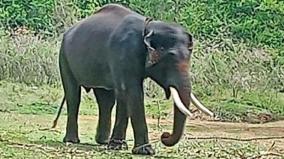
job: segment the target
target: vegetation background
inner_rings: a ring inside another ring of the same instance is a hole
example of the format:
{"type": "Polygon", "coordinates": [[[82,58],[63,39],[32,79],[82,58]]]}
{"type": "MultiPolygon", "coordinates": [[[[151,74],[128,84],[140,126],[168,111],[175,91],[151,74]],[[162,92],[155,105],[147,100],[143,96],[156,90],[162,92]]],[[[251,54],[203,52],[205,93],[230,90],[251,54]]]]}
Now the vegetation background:
{"type": "MultiPolygon", "coordinates": [[[[270,157],[284,159],[283,121],[272,122],[264,124],[250,124],[241,122],[260,123],[284,119],[284,1],[280,0],[0,0],[0,122],[0,158],[32,158],[36,156],[40,158],[133,158],[129,150],[123,151],[106,151],[104,146],[95,145],[94,135],[97,118],[97,107],[92,93],[83,92],[80,110],[80,137],[83,144],[66,146],[62,142],[66,121],[66,116],[61,118],[56,129],[49,129],[63,95],[58,66],[58,54],[63,32],[75,23],[88,16],[105,4],[115,2],[126,6],[144,15],[160,20],[179,23],[192,33],[195,39],[192,59],[191,74],[193,90],[196,95],[203,103],[217,114],[221,121],[234,121],[234,123],[215,122],[200,120],[189,120],[182,140],[175,147],[165,147],[159,142],[161,132],[172,129],[172,101],[165,99],[163,91],[152,81],[147,79],[145,83],[147,123],[148,123],[150,141],[157,153],[154,157],[165,158],[264,158],[270,157]],[[264,137],[268,140],[249,140],[248,137],[264,137]],[[271,136],[279,137],[273,140],[271,136]]],[[[127,137],[129,148],[133,146],[132,130],[128,130],[127,137]]],[[[209,118],[196,111],[195,118],[207,119],[209,118]]]]}
{"type": "MultiPolygon", "coordinates": [[[[145,1],[141,0],[0,0],[0,77],[2,94],[11,94],[17,88],[21,89],[13,95],[21,94],[22,100],[16,98],[12,103],[9,98],[3,97],[1,111],[16,111],[23,112],[16,108],[20,105],[28,107],[28,113],[38,113],[42,111],[46,113],[55,113],[57,105],[62,97],[61,83],[58,70],[58,52],[63,32],[73,24],[90,15],[100,7],[108,3],[119,3],[129,7],[140,13],[157,19],[171,22],[175,21],[188,29],[195,37],[195,45],[192,60],[191,76],[193,81],[193,90],[201,101],[217,113],[222,120],[233,121],[263,122],[280,119],[284,116],[284,18],[284,2],[279,0],[149,0],[145,1]],[[35,95],[30,97],[29,89],[40,91],[43,97],[39,99],[35,95]]],[[[165,117],[171,113],[171,103],[164,100],[164,95],[161,89],[151,81],[147,80],[145,85],[147,98],[147,114],[153,117],[165,117]]],[[[92,96],[88,95],[83,99],[85,108],[95,109],[92,96]]]]}

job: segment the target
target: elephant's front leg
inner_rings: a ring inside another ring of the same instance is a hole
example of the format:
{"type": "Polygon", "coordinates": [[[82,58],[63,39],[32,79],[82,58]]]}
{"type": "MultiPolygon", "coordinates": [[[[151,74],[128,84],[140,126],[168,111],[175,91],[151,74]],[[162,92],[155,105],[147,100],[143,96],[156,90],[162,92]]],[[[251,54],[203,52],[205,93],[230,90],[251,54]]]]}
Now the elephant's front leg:
{"type": "Polygon", "coordinates": [[[129,103],[128,104],[129,114],[131,119],[131,123],[133,128],[134,134],[134,147],[132,151],[133,154],[149,155],[153,155],[155,152],[151,145],[149,144],[148,131],[145,117],[144,102],[144,98],[143,87],[141,84],[141,86],[137,88],[132,90],[129,93],[130,98],[128,99],[129,103]]]}
{"type": "Polygon", "coordinates": [[[136,85],[129,85],[127,86],[123,89],[118,89],[117,91],[118,107],[117,109],[122,111],[116,113],[121,113],[116,115],[116,123],[113,132],[113,136],[112,134],[113,139],[120,137],[125,140],[125,134],[127,126],[127,120],[129,116],[130,118],[134,133],[134,147],[132,151],[132,153],[136,154],[147,155],[152,155],[155,153],[153,149],[149,143],[148,135],[148,131],[146,123],[144,107],[144,99],[142,82],[138,82],[140,83],[136,85]]]}
{"type": "Polygon", "coordinates": [[[128,149],[128,147],[126,141],[125,142],[126,137],[126,133],[128,122],[128,118],[125,96],[119,94],[115,96],[117,96],[116,115],[115,120],[115,124],[114,126],[112,135],[108,145],[108,148],[114,150],[128,149]]]}

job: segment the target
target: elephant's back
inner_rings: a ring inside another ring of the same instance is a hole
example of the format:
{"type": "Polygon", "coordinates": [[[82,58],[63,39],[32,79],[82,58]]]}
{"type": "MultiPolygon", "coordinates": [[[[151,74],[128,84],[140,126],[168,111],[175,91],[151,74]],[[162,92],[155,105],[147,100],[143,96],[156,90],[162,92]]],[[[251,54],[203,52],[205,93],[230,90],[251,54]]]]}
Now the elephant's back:
{"type": "Polygon", "coordinates": [[[94,16],[95,14],[106,13],[112,13],[118,15],[124,16],[130,13],[132,13],[134,12],[130,10],[130,9],[118,4],[107,4],[103,6],[99,9],[94,12],[94,16]]]}
{"type": "Polygon", "coordinates": [[[67,42],[71,43],[71,46],[75,46],[80,44],[88,45],[88,43],[92,43],[94,46],[94,42],[99,43],[101,43],[100,46],[106,43],[111,33],[121,21],[123,21],[124,17],[130,14],[133,14],[134,12],[122,6],[114,4],[110,4],[104,6],[98,10],[92,15],[82,20],[73,26],[68,30],[65,33],[65,42],[67,42]]]}
{"type": "Polygon", "coordinates": [[[130,10],[121,6],[111,4],[103,7],[97,11],[89,17],[82,20],[73,26],[68,30],[64,33],[64,37],[62,51],[64,55],[73,74],[78,82],[83,85],[110,85],[110,71],[108,63],[107,43],[112,32],[123,20],[125,16],[134,13],[130,10]]]}

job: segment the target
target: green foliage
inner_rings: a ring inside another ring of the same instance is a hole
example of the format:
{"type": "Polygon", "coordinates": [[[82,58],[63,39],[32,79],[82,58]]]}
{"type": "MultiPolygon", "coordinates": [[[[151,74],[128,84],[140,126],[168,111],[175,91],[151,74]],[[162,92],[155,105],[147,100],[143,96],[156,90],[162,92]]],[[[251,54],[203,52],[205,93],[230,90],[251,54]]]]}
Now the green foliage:
{"type": "MultiPolygon", "coordinates": [[[[25,84],[14,83],[2,81],[0,81],[0,112],[20,113],[23,114],[55,114],[60,103],[63,97],[63,90],[55,86],[53,87],[49,85],[33,86],[29,86],[25,84]]],[[[85,115],[97,115],[97,104],[96,106],[94,95],[90,93],[90,94],[83,92],[83,95],[81,105],[80,114],[85,115]]],[[[65,111],[65,106],[64,109],[65,111]]]]}
{"type": "Polygon", "coordinates": [[[204,1],[194,0],[189,2],[181,14],[182,20],[193,33],[200,38],[214,40],[218,36],[233,37],[235,41],[243,41],[250,42],[256,45],[264,45],[276,48],[278,48],[282,45],[284,38],[284,4],[282,1],[274,0],[245,0],[241,1],[233,0],[230,1],[226,0],[210,0],[204,1]]]}
{"type": "Polygon", "coordinates": [[[284,86],[284,82],[280,79],[284,78],[284,65],[276,64],[273,58],[273,56],[269,54],[274,52],[273,50],[257,48],[251,48],[247,46],[243,43],[234,44],[231,39],[223,39],[222,43],[215,42],[202,42],[204,43],[197,42],[194,51],[192,59],[193,63],[192,68],[192,77],[195,84],[199,85],[204,86],[204,90],[210,88],[215,89],[219,87],[223,87],[232,88],[232,96],[237,96],[239,91],[252,91],[258,89],[266,90],[267,89],[274,89],[280,91],[284,86]]]}
{"type": "MultiPolygon", "coordinates": [[[[58,53],[62,33],[69,27],[80,20],[90,15],[100,7],[108,3],[118,3],[123,4],[144,15],[157,19],[171,22],[175,21],[186,27],[188,31],[192,33],[196,39],[192,59],[191,75],[195,92],[200,92],[199,97],[208,105],[212,105],[212,108],[221,113],[224,118],[232,120],[238,120],[245,110],[252,110],[256,112],[268,111],[277,115],[283,115],[283,100],[278,101],[273,95],[273,103],[268,103],[269,94],[284,90],[284,48],[283,43],[284,39],[284,5],[282,1],[274,0],[244,0],[240,1],[234,0],[150,0],[146,1],[136,0],[44,0],[1,0],[0,5],[0,26],[5,27],[0,30],[0,80],[5,80],[24,83],[28,85],[57,85],[61,83],[58,71],[58,53]],[[218,98],[223,95],[215,93],[219,91],[226,91],[226,99],[215,102],[212,98],[218,98]],[[247,102],[239,102],[244,96],[248,96],[247,102]],[[263,97],[259,94],[263,91],[267,91],[263,97]]],[[[164,92],[151,82],[146,81],[145,87],[147,97],[151,97],[146,100],[147,113],[157,117],[166,116],[170,113],[171,103],[164,100],[164,92]]],[[[25,104],[32,108],[26,112],[31,112],[34,105],[38,107],[45,106],[45,102],[38,103],[30,102],[25,104]]],[[[92,109],[92,97],[86,97],[82,103],[92,109]]],[[[48,112],[50,110],[35,110],[48,112]]]]}
{"type": "MultiPolygon", "coordinates": [[[[233,39],[234,43],[244,42],[250,45],[260,47],[268,47],[275,48],[279,50],[283,50],[284,32],[284,6],[282,1],[268,0],[241,1],[227,1],[220,0],[216,1],[207,1],[203,3],[196,4],[192,3],[187,8],[189,17],[184,19],[185,23],[192,32],[199,38],[203,39],[222,42],[223,37],[233,39]]],[[[276,53],[273,58],[275,63],[279,63],[283,66],[283,51],[276,53]]]]}
{"type": "MultiPolygon", "coordinates": [[[[127,4],[130,2],[126,0],[86,0],[82,1],[78,0],[2,0],[0,3],[0,26],[9,29],[15,29],[21,27],[26,27],[38,33],[44,31],[48,34],[54,33],[57,31],[61,31],[61,27],[65,27],[66,23],[65,21],[69,19],[70,17],[73,18],[71,23],[72,23],[78,19],[80,19],[90,15],[99,7],[108,3],[116,3],[127,4]]],[[[67,26],[71,24],[67,23],[67,26]]]]}
{"type": "Polygon", "coordinates": [[[0,9],[0,22],[4,27],[15,28],[21,26],[26,26],[30,28],[31,29],[39,31],[42,30],[46,30],[50,31],[54,30],[53,25],[52,17],[53,15],[53,9],[55,5],[53,0],[34,0],[36,1],[30,0],[2,0],[0,3],[1,8],[0,9]]]}
{"type": "Polygon", "coordinates": [[[87,0],[83,1],[75,0],[65,0],[61,1],[49,0],[4,0],[0,2],[0,23],[7,28],[12,28],[25,26],[35,31],[46,30],[50,32],[58,31],[58,22],[58,18],[67,18],[72,15],[74,19],[80,19],[90,15],[101,6],[110,3],[118,3],[123,4],[145,15],[159,19],[171,21],[175,20],[181,23],[189,29],[194,35],[200,39],[207,39],[216,40],[216,37],[228,37],[233,38],[236,42],[241,41],[250,42],[256,46],[260,46],[264,45],[275,48],[281,47],[284,40],[284,2],[276,0],[245,0],[241,1],[233,0],[208,0],[204,1],[194,0],[158,0],[150,0],[146,2],[139,0],[87,0]]]}
{"type": "MultiPolygon", "coordinates": [[[[83,18],[90,15],[100,6],[110,3],[117,3],[124,4],[147,15],[160,19],[176,20],[184,24],[193,32],[201,38],[213,38],[219,34],[225,34],[232,35],[238,39],[246,39],[258,44],[258,43],[280,47],[283,40],[284,10],[284,5],[282,1],[273,0],[233,1],[220,0],[214,1],[210,0],[206,1],[192,0],[194,1],[166,0],[155,1],[151,0],[146,2],[138,0],[88,0],[84,1],[72,0],[65,0],[66,5],[74,9],[74,12],[77,12],[77,18],[83,18]]],[[[6,26],[12,27],[23,26],[27,26],[37,30],[49,28],[48,30],[51,31],[54,23],[54,8],[62,3],[60,1],[46,0],[37,0],[33,1],[29,0],[2,0],[0,5],[1,6],[0,14],[1,22],[6,26]]]]}
{"type": "Polygon", "coordinates": [[[31,34],[16,36],[12,38],[4,32],[0,32],[1,36],[0,37],[0,80],[7,79],[14,81],[20,81],[29,84],[37,85],[45,83],[48,84],[55,84],[59,81],[58,66],[58,53],[59,41],[52,39],[42,39],[42,36],[31,36],[31,34]]]}
{"type": "MultiPolygon", "coordinates": [[[[243,122],[258,123],[276,120],[282,119],[284,116],[284,109],[283,105],[284,101],[284,95],[276,92],[269,91],[265,91],[259,92],[261,91],[240,92],[238,97],[233,97],[229,91],[225,89],[220,89],[216,91],[209,96],[203,95],[204,96],[203,100],[207,106],[210,106],[217,114],[222,120],[227,121],[234,121],[243,122]],[[261,116],[267,116],[267,119],[262,119],[261,116]]],[[[200,93],[201,94],[204,92],[200,93]]]]}

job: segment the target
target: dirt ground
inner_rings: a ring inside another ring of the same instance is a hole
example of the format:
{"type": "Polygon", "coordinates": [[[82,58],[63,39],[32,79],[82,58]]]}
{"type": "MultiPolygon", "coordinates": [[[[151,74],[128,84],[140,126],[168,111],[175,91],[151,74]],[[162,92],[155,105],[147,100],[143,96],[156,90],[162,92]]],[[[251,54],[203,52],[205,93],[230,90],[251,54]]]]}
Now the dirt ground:
{"type": "MultiPolygon", "coordinates": [[[[148,118],[147,121],[149,128],[149,133],[150,143],[152,143],[157,151],[156,158],[185,158],[192,156],[191,158],[242,158],[246,159],[251,158],[284,158],[284,121],[280,121],[261,124],[235,123],[202,120],[198,119],[193,120],[187,119],[185,134],[179,144],[171,148],[167,148],[160,143],[160,135],[165,131],[171,132],[172,128],[172,118],[160,120],[160,126],[159,128],[157,119],[152,119],[148,118]],[[262,157],[257,157],[260,153],[262,157]],[[269,157],[265,155],[270,154],[269,157]],[[228,149],[227,151],[222,149],[228,149]]],[[[58,125],[55,129],[50,129],[54,115],[34,115],[6,113],[0,113],[0,119],[2,123],[0,126],[0,159],[2,154],[5,158],[32,158],[36,156],[47,158],[69,158],[71,150],[65,148],[61,141],[65,132],[66,116],[61,116],[58,125]],[[36,152],[39,154],[34,154],[36,152]]],[[[81,115],[79,119],[79,132],[82,143],[95,144],[94,139],[96,128],[97,116],[81,115]]],[[[77,154],[72,154],[75,155],[86,154],[91,158],[107,158],[115,156],[118,158],[132,158],[130,151],[110,153],[100,148],[97,151],[93,146],[89,146],[81,151],[77,146],[75,150],[77,154]]],[[[129,126],[127,131],[127,141],[130,148],[133,146],[133,135],[131,126],[129,126]]]]}
{"type": "MultiPolygon", "coordinates": [[[[240,142],[244,142],[248,141],[253,143],[257,145],[264,145],[268,147],[284,154],[284,120],[260,124],[241,123],[225,122],[195,119],[188,119],[186,124],[186,128],[184,138],[191,140],[220,140],[240,142]]],[[[149,135],[151,141],[154,142],[160,141],[161,130],[166,131],[171,131],[173,123],[172,119],[161,119],[159,123],[162,128],[158,131],[158,130],[152,128],[158,126],[158,120],[156,119],[147,118],[147,124],[150,125],[149,135]]],[[[97,121],[97,117],[91,116],[80,116],[80,122],[86,122],[97,121]]],[[[127,133],[132,135],[132,129],[129,125],[127,133]]]]}

